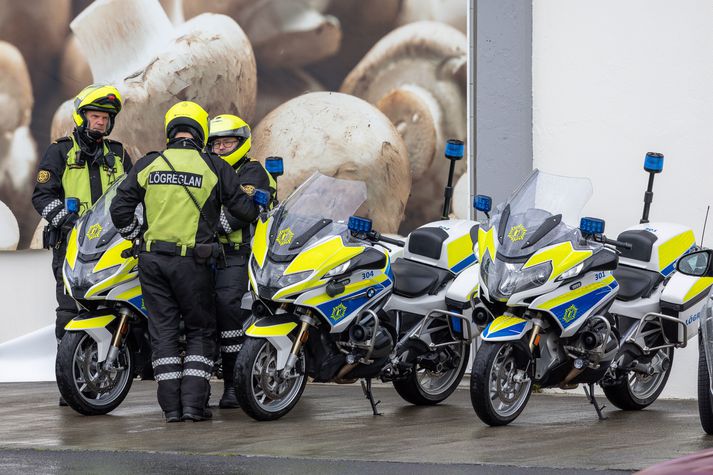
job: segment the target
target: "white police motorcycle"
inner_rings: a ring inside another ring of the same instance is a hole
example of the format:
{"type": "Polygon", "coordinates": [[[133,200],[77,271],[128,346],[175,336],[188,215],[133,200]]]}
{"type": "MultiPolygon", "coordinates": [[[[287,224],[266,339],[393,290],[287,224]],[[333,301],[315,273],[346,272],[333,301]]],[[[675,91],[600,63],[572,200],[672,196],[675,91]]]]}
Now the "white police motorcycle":
{"type": "Polygon", "coordinates": [[[691,286],[699,291],[698,295],[703,297],[699,301],[703,307],[688,319],[695,321],[699,319],[700,325],[698,333],[699,339],[698,388],[698,403],[700,422],[705,432],[713,435],[713,382],[710,376],[713,372],[713,294],[711,290],[713,286],[713,251],[708,249],[692,253],[680,259],[677,265],[677,269],[680,275],[687,277],[691,286]]]}

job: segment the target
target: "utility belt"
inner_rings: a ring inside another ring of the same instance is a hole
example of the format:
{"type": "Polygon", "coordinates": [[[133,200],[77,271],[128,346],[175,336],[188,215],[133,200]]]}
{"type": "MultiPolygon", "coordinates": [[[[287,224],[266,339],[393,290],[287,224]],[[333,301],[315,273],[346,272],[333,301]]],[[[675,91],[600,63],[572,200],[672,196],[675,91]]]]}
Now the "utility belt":
{"type": "Polygon", "coordinates": [[[201,264],[213,264],[221,253],[221,247],[218,243],[198,244],[192,247],[175,243],[155,240],[145,241],[141,246],[141,251],[164,255],[188,257],[193,257],[196,263],[201,264]]]}

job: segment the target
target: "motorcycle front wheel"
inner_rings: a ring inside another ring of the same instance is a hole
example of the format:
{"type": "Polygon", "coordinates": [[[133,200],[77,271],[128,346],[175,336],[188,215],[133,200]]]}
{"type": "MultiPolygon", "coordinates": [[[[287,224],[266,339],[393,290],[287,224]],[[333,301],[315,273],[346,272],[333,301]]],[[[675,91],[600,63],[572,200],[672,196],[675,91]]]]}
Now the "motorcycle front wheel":
{"type": "Polygon", "coordinates": [[[56,379],[60,393],[69,406],[83,415],[101,415],[109,413],[121,404],[130,390],[133,381],[134,359],[131,349],[126,345],[120,350],[115,367],[110,370],[104,369],[103,364],[98,362],[98,347],[96,341],[84,332],[66,332],[58,347],[56,363],[56,379]]]}
{"type": "Polygon", "coordinates": [[[665,387],[671,371],[674,353],[673,348],[660,349],[653,357],[652,364],[663,364],[663,360],[668,358],[668,367],[649,376],[631,371],[619,378],[619,382],[603,386],[603,390],[608,400],[615,406],[623,410],[641,410],[654,403],[665,387]]]}
{"type": "Polygon", "coordinates": [[[306,370],[306,357],[302,349],[294,367],[287,376],[276,370],[277,358],[277,350],[268,340],[260,338],[253,338],[247,337],[236,359],[234,376],[236,389],[236,395],[242,410],[252,418],[261,421],[276,420],[288,413],[298,402],[304,390],[307,381],[306,370]]]}
{"type": "Polygon", "coordinates": [[[405,401],[415,405],[435,405],[447,399],[457,388],[462,378],[468,363],[470,354],[470,342],[461,342],[454,345],[452,360],[443,370],[423,368],[418,362],[414,363],[408,376],[404,379],[393,381],[394,388],[405,401]]]}
{"type": "Polygon", "coordinates": [[[491,426],[500,426],[508,424],[517,418],[526,406],[532,391],[532,367],[529,353],[520,342],[483,342],[475,357],[472,370],[470,390],[472,406],[480,419],[485,423],[491,426]]]}

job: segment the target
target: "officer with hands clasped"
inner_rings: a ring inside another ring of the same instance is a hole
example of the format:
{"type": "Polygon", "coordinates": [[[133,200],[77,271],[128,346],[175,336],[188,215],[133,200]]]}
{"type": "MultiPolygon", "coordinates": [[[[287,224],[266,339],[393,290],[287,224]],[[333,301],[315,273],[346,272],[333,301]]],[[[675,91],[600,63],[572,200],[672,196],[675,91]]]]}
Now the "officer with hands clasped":
{"type": "Polygon", "coordinates": [[[208,135],[208,114],[197,104],[185,100],[171,107],[164,118],[168,146],[164,152],[152,152],[140,159],[119,187],[110,209],[113,222],[123,237],[133,241],[140,237],[139,276],[146,308],[151,316],[149,320],[154,374],[158,384],[157,397],[167,422],[208,420],[212,415],[206,406],[209,393],[209,383],[216,353],[216,322],[213,278],[210,263],[219,253],[216,234],[222,205],[233,216],[245,222],[252,222],[258,216],[258,208],[240,186],[237,174],[227,163],[216,156],[203,151],[208,135]],[[179,350],[179,326],[182,318],[186,337],[185,358],[181,358],[179,350]],[[143,202],[143,224],[135,217],[135,209],[143,202]]]}
{"type": "Polygon", "coordinates": [[[66,238],[78,217],[91,207],[118,178],[131,169],[132,163],[121,143],[106,138],[112,131],[117,114],[121,111],[122,101],[118,90],[112,86],[97,84],[88,86],[77,95],[74,101],[73,119],[76,126],[69,136],[60,138],[49,146],[40,163],[32,199],[33,205],[39,214],[49,223],[44,232],[44,247],[53,249],[52,269],[56,280],[56,295],[58,303],[55,333],[58,340],[62,338],[66,324],[78,314],[77,305],[71,297],[65,294],[62,273],[62,267],[66,251],[66,238]],[[78,213],[65,208],[65,198],[76,198],[79,202],[78,213]]]}
{"type": "MultiPolygon", "coordinates": [[[[219,403],[220,408],[239,408],[234,385],[234,370],[236,358],[243,341],[243,323],[249,314],[241,309],[242,296],[248,291],[248,264],[250,252],[250,226],[253,222],[244,221],[232,215],[230,211],[223,208],[220,215],[219,234],[225,257],[225,262],[219,262],[216,274],[216,305],[218,332],[224,381],[224,392],[219,403]]],[[[274,200],[276,190],[276,182],[259,161],[249,158],[248,153],[251,146],[251,132],[247,123],[237,116],[224,113],[212,119],[210,123],[209,148],[236,171],[240,188],[251,197],[257,189],[270,190],[274,200]]]]}
{"type": "MultiPolygon", "coordinates": [[[[58,341],[63,337],[66,324],[78,315],[78,308],[74,300],[65,293],[62,270],[67,244],[66,239],[76,220],[96,202],[116,180],[131,169],[133,163],[121,143],[108,139],[122,106],[122,99],[117,89],[111,85],[95,84],[83,89],[75,98],[72,115],[75,127],[70,135],[60,138],[49,146],[40,162],[32,202],[35,209],[48,223],[43,232],[43,247],[53,249],[52,268],[56,283],[56,297],[58,305],[56,309],[55,334],[58,341]],[[67,208],[66,203],[71,201],[71,206],[67,208]]],[[[66,406],[64,400],[60,398],[60,406],[66,406]]]]}

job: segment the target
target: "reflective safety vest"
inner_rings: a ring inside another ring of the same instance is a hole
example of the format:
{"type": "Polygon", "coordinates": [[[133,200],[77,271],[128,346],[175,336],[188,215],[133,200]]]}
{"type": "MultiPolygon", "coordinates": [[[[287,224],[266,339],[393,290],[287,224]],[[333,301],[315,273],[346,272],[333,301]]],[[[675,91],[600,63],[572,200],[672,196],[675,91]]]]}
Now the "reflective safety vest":
{"type": "MultiPolygon", "coordinates": [[[[75,197],[79,199],[81,205],[79,214],[83,215],[94,203],[92,196],[90,184],[89,164],[86,160],[82,163],[76,163],[82,151],[74,136],[70,135],[72,146],[67,154],[65,169],[62,176],[62,186],[65,197],[75,197]]],[[[105,161],[100,165],[99,173],[101,181],[101,188],[102,194],[124,174],[124,169],[122,160],[115,156],[113,167],[110,168],[105,161]]],[[[103,156],[115,155],[109,148],[105,140],[103,142],[103,156]]]]}
{"type": "Polygon", "coordinates": [[[201,214],[193,199],[202,210],[220,179],[197,150],[170,148],[162,153],[170,162],[175,171],[158,155],[144,168],[137,175],[137,183],[145,190],[144,207],[147,228],[143,238],[148,248],[154,240],[173,243],[181,247],[194,248],[201,214]],[[186,190],[190,190],[190,194],[186,190]]]}
{"type": "MultiPolygon", "coordinates": [[[[251,235],[243,236],[243,229],[248,229],[247,227],[234,231],[227,236],[222,234],[219,237],[220,242],[227,244],[229,243],[236,248],[242,245],[250,243],[251,235]]],[[[261,165],[268,177],[269,181],[269,189],[271,197],[271,202],[269,207],[271,210],[276,201],[277,187],[277,182],[269,172],[265,168],[263,164],[258,161],[261,165]]],[[[256,160],[249,159],[251,160],[244,162],[248,163],[256,160]]],[[[238,169],[239,172],[240,167],[238,169]]]]}

